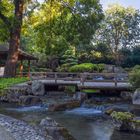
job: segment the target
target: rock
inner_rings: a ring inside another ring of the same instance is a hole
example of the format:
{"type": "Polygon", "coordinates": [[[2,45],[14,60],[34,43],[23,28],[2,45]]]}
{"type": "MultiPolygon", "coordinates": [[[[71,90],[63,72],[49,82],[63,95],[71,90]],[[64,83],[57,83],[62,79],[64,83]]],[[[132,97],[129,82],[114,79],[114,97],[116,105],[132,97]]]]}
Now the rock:
{"type": "Polygon", "coordinates": [[[123,93],[122,91],[120,95],[123,100],[128,101],[132,101],[132,99],[133,93],[125,91],[123,91],[123,93]]]}
{"type": "Polygon", "coordinates": [[[115,106],[111,106],[113,107],[109,107],[104,110],[104,113],[108,115],[112,115],[110,114],[115,111],[118,112],[127,112],[128,110],[124,108],[122,108],[115,106]]]}
{"type": "Polygon", "coordinates": [[[75,140],[75,138],[71,135],[67,129],[59,124],[54,120],[51,120],[53,119],[46,117],[48,118],[46,118],[42,120],[41,119],[40,125],[43,129],[44,132],[46,132],[46,135],[50,135],[53,139],[54,140],[75,140]]]}
{"type": "Polygon", "coordinates": [[[132,105],[130,109],[130,112],[137,116],[140,116],[140,105],[132,105]]]}
{"type": "Polygon", "coordinates": [[[133,121],[133,126],[132,124],[133,128],[133,131],[138,134],[140,134],[140,117],[134,117],[132,123],[133,121]]]}
{"type": "Polygon", "coordinates": [[[133,129],[133,127],[132,122],[121,121],[119,120],[113,119],[113,123],[115,127],[116,130],[123,131],[132,131],[133,129]]]}
{"type": "Polygon", "coordinates": [[[140,138],[140,136],[138,135],[136,135],[132,133],[133,134],[129,133],[120,133],[119,131],[115,130],[112,132],[111,138],[110,136],[110,140],[139,140],[140,138]]]}
{"type": "Polygon", "coordinates": [[[132,119],[134,118],[134,115],[128,112],[119,112],[113,111],[113,113],[111,115],[113,122],[114,125],[116,130],[123,131],[132,131],[133,129],[132,119]]]}
{"type": "Polygon", "coordinates": [[[0,101],[2,101],[12,103],[18,103],[19,101],[20,96],[25,96],[26,95],[27,96],[32,94],[31,87],[32,86],[26,85],[22,86],[18,85],[11,87],[8,89],[4,90],[0,97],[0,101]]]}
{"type": "Polygon", "coordinates": [[[55,104],[53,104],[49,105],[48,110],[49,111],[53,112],[56,111],[64,111],[68,109],[72,109],[78,107],[80,107],[80,102],[76,100],[71,100],[73,101],[69,101],[65,103],[55,104]]]}
{"type": "Polygon", "coordinates": [[[73,99],[78,100],[82,103],[87,99],[87,94],[85,93],[80,92],[76,92],[76,94],[74,94],[73,99]]]}
{"type": "Polygon", "coordinates": [[[113,123],[115,127],[115,130],[130,132],[140,134],[140,117],[137,117],[131,113],[127,112],[115,112],[115,111],[111,114],[112,120],[113,118],[113,123]]]}
{"type": "Polygon", "coordinates": [[[32,91],[33,95],[38,96],[44,95],[45,93],[45,87],[43,83],[39,81],[33,81],[32,84],[32,91]]]}
{"type": "Polygon", "coordinates": [[[140,105],[140,88],[135,91],[133,96],[132,99],[133,104],[140,105]]]}
{"type": "Polygon", "coordinates": [[[27,95],[29,96],[20,96],[19,100],[19,104],[24,105],[35,105],[41,103],[41,99],[39,97],[35,96],[27,95]]]}
{"type": "Polygon", "coordinates": [[[8,93],[3,94],[5,95],[0,96],[0,101],[12,103],[18,103],[19,101],[19,97],[22,95],[17,93],[10,94],[8,93]]]}

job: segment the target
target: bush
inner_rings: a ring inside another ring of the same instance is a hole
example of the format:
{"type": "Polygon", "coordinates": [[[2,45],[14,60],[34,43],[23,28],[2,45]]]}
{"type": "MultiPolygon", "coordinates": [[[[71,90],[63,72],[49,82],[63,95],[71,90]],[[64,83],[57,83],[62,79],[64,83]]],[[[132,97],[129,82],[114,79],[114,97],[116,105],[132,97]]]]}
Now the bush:
{"type": "Polygon", "coordinates": [[[96,71],[101,72],[104,68],[104,64],[97,64],[87,63],[83,63],[81,64],[72,66],[71,68],[70,66],[69,72],[92,72],[96,71]]]}
{"type": "Polygon", "coordinates": [[[134,67],[130,74],[129,79],[130,82],[134,89],[140,88],[140,66],[138,65],[134,67]]]}
{"type": "Polygon", "coordinates": [[[59,67],[57,69],[58,72],[68,72],[69,68],[70,68],[69,64],[64,64],[59,67]]]}
{"type": "Polygon", "coordinates": [[[97,64],[98,70],[98,72],[102,72],[104,70],[105,66],[105,64],[97,64]]]}

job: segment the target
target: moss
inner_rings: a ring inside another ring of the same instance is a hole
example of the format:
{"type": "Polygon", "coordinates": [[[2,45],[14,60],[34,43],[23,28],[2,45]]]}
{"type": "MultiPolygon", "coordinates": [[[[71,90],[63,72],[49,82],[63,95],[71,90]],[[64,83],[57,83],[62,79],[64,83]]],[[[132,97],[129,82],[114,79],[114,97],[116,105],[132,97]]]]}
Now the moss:
{"type": "Polygon", "coordinates": [[[82,92],[89,93],[95,93],[99,92],[99,90],[91,89],[86,89],[82,90],[82,92]]]}
{"type": "Polygon", "coordinates": [[[117,120],[124,121],[132,121],[135,116],[132,114],[128,112],[119,112],[113,111],[111,115],[112,117],[113,118],[117,120]]]}

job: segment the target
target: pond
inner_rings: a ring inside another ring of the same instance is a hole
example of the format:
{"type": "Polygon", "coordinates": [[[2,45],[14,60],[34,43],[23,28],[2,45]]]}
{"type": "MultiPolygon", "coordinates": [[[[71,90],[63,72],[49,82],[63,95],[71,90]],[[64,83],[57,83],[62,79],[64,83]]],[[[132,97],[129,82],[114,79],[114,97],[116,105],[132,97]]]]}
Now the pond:
{"type": "MultiPolygon", "coordinates": [[[[52,118],[56,120],[59,123],[66,127],[77,140],[140,140],[140,135],[138,135],[127,133],[123,133],[114,131],[114,128],[110,120],[107,116],[103,114],[101,110],[99,110],[92,108],[81,107],[69,111],[59,112],[49,112],[47,111],[47,107],[41,106],[20,107],[14,105],[8,104],[1,104],[0,107],[0,113],[3,114],[8,115],[15,118],[26,121],[28,123],[33,125],[38,124],[41,120],[47,116],[52,118]]],[[[123,105],[126,106],[128,105],[123,105]]]]}

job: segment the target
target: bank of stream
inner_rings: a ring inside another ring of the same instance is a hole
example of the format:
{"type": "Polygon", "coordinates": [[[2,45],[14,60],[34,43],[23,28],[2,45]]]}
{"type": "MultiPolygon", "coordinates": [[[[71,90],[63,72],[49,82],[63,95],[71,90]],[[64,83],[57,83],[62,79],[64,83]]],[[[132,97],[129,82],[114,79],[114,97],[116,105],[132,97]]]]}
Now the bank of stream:
{"type": "MultiPolygon", "coordinates": [[[[68,111],[56,112],[48,112],[47,107],[48,106],[39,106],[21,107],[14,105],[6,103],[1,103],[0,106],[0,114],[4,114],[24,121],[30,124],[34,125],[39,124],[40,121],[47,116],[52,118],[58,122],[59,123],[66,127],[77,140],[126,140],[138,140],[140,139],[140,135],[136,135],[134,134],[114,131],[114,128],[110,120],[110,118],[103,113],[103,107],[91,108],[89,108],[82,106],[79,108],[73,109],[68,111]]],[[[130,104],[124,104],[120,103],[122,104],[116,104],[116,106],[124,107],[125,108],[129,108],[130,104]]],[[[110,104],[110,106],[114,105],[115,104],[110,104]]]]}

